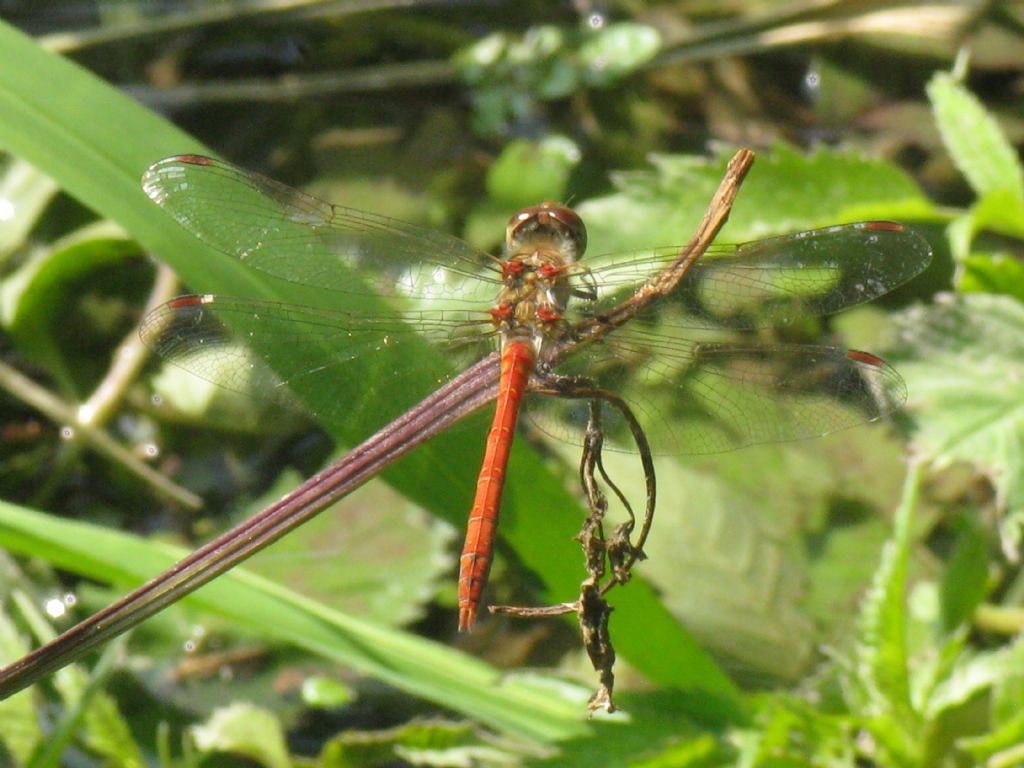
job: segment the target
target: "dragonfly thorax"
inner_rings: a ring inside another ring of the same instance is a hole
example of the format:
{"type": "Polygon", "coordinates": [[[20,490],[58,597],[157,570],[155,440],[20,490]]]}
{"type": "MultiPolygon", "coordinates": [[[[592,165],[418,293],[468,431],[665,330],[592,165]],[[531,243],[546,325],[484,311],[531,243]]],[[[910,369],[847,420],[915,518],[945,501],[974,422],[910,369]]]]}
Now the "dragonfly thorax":
{"type": "Polygon", "coordinates": [[[510,219],[506,231],[506,251],[502,266],[502,287],[498,294],[492,318],[504,344],[512,339],[532,341],[538,353],[544,342],[567,325],[564,315],[571,292],[570,277],[576,270],[576,262],[582,255],[586,245],[586,231],[582,221],[571,209],[548,202],[521,210],[510,219]]]}
{"type": "Polygon", "coordinates": [[[495,327],[502,339],[503,345],[510,340],[524,340],[532,342],[539,354],[543,343],[566,326],[565,312],[571,292],[569,277],[575,262],[567,259],[560,248],[533,247],[526,250],[508,254],[502,264],[502,286],[491,314],[495,327]]]}

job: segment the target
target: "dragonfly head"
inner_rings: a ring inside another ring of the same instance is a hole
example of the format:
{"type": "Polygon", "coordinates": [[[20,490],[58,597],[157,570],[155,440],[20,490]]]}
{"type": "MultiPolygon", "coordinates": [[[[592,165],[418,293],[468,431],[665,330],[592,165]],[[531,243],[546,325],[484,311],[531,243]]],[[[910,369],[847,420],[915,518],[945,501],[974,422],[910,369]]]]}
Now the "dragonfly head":
{"type": "Polygon", "coordinates": [[[571,260],[575,261],[582,256],[587,244],[586,228],[581,218],[570,208],[548,201],[541,204],[523,209],[510,218],[506,231],[506,248],[510,251],[517,250],[534,243],[543,243],[553,241],[555,245],[571,251],[571,260]]]}

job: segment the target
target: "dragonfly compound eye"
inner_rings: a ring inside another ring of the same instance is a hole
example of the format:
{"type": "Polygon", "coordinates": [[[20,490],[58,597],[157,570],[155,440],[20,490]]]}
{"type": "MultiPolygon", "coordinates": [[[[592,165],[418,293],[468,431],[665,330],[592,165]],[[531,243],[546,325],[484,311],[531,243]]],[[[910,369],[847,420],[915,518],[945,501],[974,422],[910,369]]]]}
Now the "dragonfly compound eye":
{"type": "Polygon", "coordinates": [[[523,209],[511,217],[508,223],[506,233],[506,244],[509,249],[520,247],[525,245],[535,238],[547,238],[557,236],[573,245],[576,259],[583,255],[587,242],[587,235],[585,226],[581,218],[570,208],[549,201],[523,209]]]}

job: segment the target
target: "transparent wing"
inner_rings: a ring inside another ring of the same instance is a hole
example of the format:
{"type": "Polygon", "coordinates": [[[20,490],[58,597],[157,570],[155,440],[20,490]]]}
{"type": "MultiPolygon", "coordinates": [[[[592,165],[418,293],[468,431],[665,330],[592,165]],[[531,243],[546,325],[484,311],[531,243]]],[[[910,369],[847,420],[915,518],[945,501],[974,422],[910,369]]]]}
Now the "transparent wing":
{"type": "MultiPolygon", "coordinates": [[[[897,223],[876,221],[836,226],[736,245],[714,245],[692,266],[671,297],[659,304],[675,304],[681,326],[693,328],[754,328],[760,325],[796,323],[801,317],[830,314],[882,296],[921,272],[931,261],[931,251],[924,238],[897,223]]],[[[632,294],[648,279],[676,257],[678,248],[594,258],[591,263],[592,276],[580,276],[596,288],[596,300],[580,304],[582,314],[601,314],[632,294]]]]}
{"type": "MultiPolygon", "coordinates": [[[[660,335],[627,327],[583,358],[566,360],[558,369],[560,373],[587,377],[600,387],[620,394],[631,406],[655,453],[682,454],[713,454],[755,444],[796,440],[824,435],[881,418],[902,406],[907,395],[903,380],[891,366],[872,354],[832,347],[705,340],[660,335]]],[[[527,413],[542,430],[561,439],[579,443],[588,416],[586,401],[553,397],[530,397],[527,413]]],[[[616,410],[603,408],[604,429],[609,448],[635,451],[633,438],[616,410]]]]}
{"type": "Polygon", "coordinates": [[[356,374],[355,360],[373,366],[378,375],[400,381],[389,389],[402,393],[398,400],[372,396],[377,385],[365,387],[367,396],[361,406],[379,415],[382,425],[442,383],[463,359],[467,365],[495,348],[489,318],[473,311],[449,310],[382,313],[369,318],[346,312],[272,302],[207,295],[189,295],[168,302],[147,315],[139,331],[144,343],[167,361],[219,386],[263,400],[272,400],[293,408],[299,407],[291,388],[302,392],[309,411],[329,422],[342,419],[354,406],[335,397],[333,382],[356,374]],[[426,340],[447,348],[450,354],[434,371],[418,369],[415,376],[394,365],[394,352],[401,346],[426,340]]]}
{"type": "MultiPolygon", "coordinates": [[[[330,387],[304,387],[310,380],[351,375],[357,359],[401,384],[399,396],[386,402],[369,387],[361,407],[374,407],[383,422],[438,385],[448,374],[493,350],[496,341],[485,309],[494,296],[500,277],[496,261],[454,237],[379,216],[333,206],[273,181],[207,158],[180,155],[154,164],[143,178],[148,195],[202,241],[254,268],[291,281],[339,291],[364,291],[368,283],[380,294],[421,299],[423,310],[368,315],[206,295],[185,297],[165,304],[145,320],[142,337],[161,357],[221,386],[246,392],[267,391],[288,402],[287,386],[329,393],[330,387]],[[448,361],[419,381],[395,367],[391,351],[401,345],[427,340],[448,349],[448,361]]],[[[902,380],[891,367],[872,355],[837,348],[756,344],[744,338],[715,336],[712,329],[733,331],[794,322],[806,315],[828,314],[880,296],[924,269],[931,257],[925,240],[896,223],[869,222],[832,227],[734,246],[715,246],[700,258],[673,293],[599,344],[589,345],[568,358],[558,372],[586,376],[630,401],[656,449],[676,453],[713,453],[745,445],[821,435],[884,416],[906,399],[902,380]]],[[[627,298],[675,257],[675,249],[599,258],[575,276],[580,314],[597,315],[627,298]]],[[[533,398],[537,416],[547,432],[572,437],[586,411],[584,404],[556,398],[533,398]]],[[[311,410],[329,420],[341,418],[353,406],[326,395],[314,397],[311,410]]],[[[607,427],[612,442],[630,448],[632,439],[609,413],[607,427]]]]}
{"type": "Polygon", "coordinates": [[[491,300],[501,276],[494,259],[457,238],[433,230],[362,211],[335,206],[267,178],[214,159],[190,154],[163,159],[149,168],[142,178],[146,194],[200,240],[260,271],[293,282],[342,292],[363,291],[367,280],[380,295],[419,298],[480,298],[479,284],[485,285],[484,300],[491,300]],[[360,270],[356,279],[352,270],[360,270]]]}
{"type": "MultiPolygon", "coordinates": [[[[924,270],[932,256],[926,240],[901,225],[889,222],[864,222],[820,229],[738,245],[713,246],[691,268],[674,292],[595,345],[584,348],[558,366],[556,373],[586,377],[598,386],[620,394],[629,402],[655,451],[678,454],[718,453],[747,445],[819,436],[877,419],[898,409],[906,399],[906,388],[896,370],[872,354],[832,347],[762,343],[741,332],[763,327],[795,325],[809,317],[830,314],[881,296],[924,270]]],[[[580,315],[598,316],[630,297],[653,275],[676,257],[678,248],[598,258],[589,273],[578,274],[580,293],[590,293],[594,299],[580,302],[580,315]]],[[[588,413],[586,402],[532,397],[528,406],[541,430],[579,443],[588,413]]],[[[611,447],[632,449],[633,439],[615,410],[605,408],[605,428],[611,447]]]]}

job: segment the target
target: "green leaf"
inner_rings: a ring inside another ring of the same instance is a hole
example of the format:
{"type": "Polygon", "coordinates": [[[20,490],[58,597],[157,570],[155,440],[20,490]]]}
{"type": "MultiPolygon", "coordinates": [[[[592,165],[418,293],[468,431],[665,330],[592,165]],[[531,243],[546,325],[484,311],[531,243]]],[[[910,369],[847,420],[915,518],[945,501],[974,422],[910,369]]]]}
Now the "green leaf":
{"type": "MultiPolygon", "coordinates": [[[[905,219],[930,219],[937,216],[935,209],[907,175],[891,163],[869,159],[855,153],[820,148],[808,156],[778,144],[769,153],[758,157],[738,196],[729,221],[719,240],[737,242],[814,227],[874,218],[905,219]]],[[[618,192],[584,202],[577,210],[588,223],[589,253],[594,255],[653,246],[682,244],[694,230],[723,172],[728,156],[724,152],[714,159],[680,156],[655,156],[653,170],[617,174],[614,179],[618,192]]]]}
{"type": "Polygon", "coordinates": [[[38,218],[59,189],[56,183],[27,163],[15,158],[7,163],[0,178],[0,263],[5,262],[9,255],[24,244],[25,238],[35,225],[38,218]]]}
{"type": "Polygon", "coordinates": [[[1020,205],[1014,194],[1004,189],[997,189],[986,193],[972,206],[969,211],[952,222],[947,230],[952,254],[957,261],[962,263],[971,257],[973,239],[978,233],[987,229],[1017,238],[1024,238],[1024,216],[1020,205]]]}
{"type": "Polygon", "coordinates": [[[487,80],[493,67],[506,56],[509,43],[508,37],[500,33],[494,33],[476,40],[470,45],[459,51],[453,58],[453,62],[458,69],[461,76],[467,83],[478,84],[487,80]]]}
{"type": "Polygon", "coordinates": [[[977,607],[987,594],[989,577],[989,547],[981,525],[966,515],[962,515],[957,522],[957,536],[954,549],[942,577],[942,623],[947,632],[969,623],[977,607]]]}
{"type": "MultiPolygon", "coordinates": [[[[886,429],[869,425],[818,440],[759,446],[702,458],[655,457],[659,504],[639,572],[658,589],[666,606],[742,682],[798,679],[814,663],[817,640],[848,618],[835,605],[852,605],[870,579],[873,561],[890,528],[884,522],[870,528],[868,539],[849,555],[850,566],[830,552],[809,559],[806,525],[839,497],[864,508],[866,517],[876,520],[898,500],[903,474],[902,447],[896,439],[886,440],[886,429]],[[808,596],[809,588],[825,591],[819,613],[814,612],[808,596]],[[862,483],[865,473],[875,479],[869,484],[862,483]]],[[[609,451],[603,458],[604,468],[629,499],[642,492],[642,480],[635,476],[635,455],[609,451]]],[[[620,616],[613,614],[613,632],[620,616]]]]}
{"type": "Polygon", "coordinates": [[[1024,757],[1024,710],[1018,710],[1011,720],[1003,723],[994,729],[982,735],[958,740],[957,746],[973,758],[976,765],[995,766],[1010,768],[1020,765],[1024,757]]]}
{"type": "Polygon", "coordinates": [[[1010,648],[1003,648],[974,654],[962,651],[963,641],[953,641],[949,647],[956,655],[950,654],[950,662],[925,704],[925,713],[929,721],[938,722],[941,715],[966,703],[980,694],[996,688],[1002,681],[1013,682],[1020,686],[1021,672],[1010,648]]]}
{"type": "Polygon", "coordinates": [[[955,163],[979,197],[998,192],[1010,193],[1005,202],[1012,207],[1009,213],[1017,223],[1018,228],[1024,227],[1024,175],[1017,153],[996,122],[977,98],[964,87],[954,76],[947,73],[937,73],[926,87],[938,127],[944,143],[955,163]]]}
{"type": "Polygon", "coordinates": [[[615,23],[608,25],[585,37],[578,54],[584,70],[584,78],[587,83],[600,87],[610,86],[651,60],[661,50],[661,36],[655,27],[633,23],[615,23]]]}
{"type": "MultiPolygon", "coordinates": [[[[144,170],[158,158],[179,153],[210,153],[195,140],[78,66],[42,50],[28,36],[0,23],[0,114],[0,144],[52,176],[69,192],[102,215],[119,223],[148,250],[170,264],[189,285],[200,290],[305,304],[324,302],[323,296],[290,283],[271,280],[204,247],[150,202],[138,184],[144,170]]],[[[524,567],[536,573],[546,585],[549,599],[561,601],[577,593],[583,570],[581,562],[565,553],[574,551],[573,538],[581,520],[579,503],[535,451],[520,442],[515,447],[504,500],[501,539],[515,550],[524,567]]],[[[702,693],[719,715],[736,715],[736,690],[715,663],[698,649],[642,579],[635,579],[616,597],[615,640],[617,651],[652,681],[702,693]]],[[[440,435],[384,474],[387,480],[410,500],[461,527],[475,489],[475,466],[482,454],[483,436],[471,441],[464,433],[440,435]]],[[[425,345],[397,353],[394,368],[403,372],[403,377],[363,376],[361,370],[335,380],[318,395],[352,403],[347,422],[331,426],[334,436],[351,446],[382,426],[361,406],[370,398],[405,398],[409,376],[421,370],[425,386],[438,367],[438,355],[425,345]]],[[[154,576],[155,561],[150,560],[138,579],[154,576]]]]}
{"type": "MultiPolygon", "coordinates": [[[[55,675],[56,684],[70,712],[77,706],[82,706],[83,741],[92,752],[103,757],[108,765],[123,768],[141,768],[146,764],[139,746],[133,738],[128,720],[118,709],[116,699],[101,690],[90,691],[90,687],[98,681],[90,679],[78,665],[70,665],[55,675]]],[[[107,650],[116,650],[116,644],[107,650]]]]}
{"type": "Polygon", "coordinates": [[[316,709],[329,709],[341,707],[352,702],[356,698],[353,690],[339,681],[322,676],[306,677],[302,682],[301,695],[302,702],[305,706],[316,709]]]}
{"type": "Polygon", "coordinates": [[[94,270],[122,262],[127,258],[138,255],[138,246],[130,240],[115,226],[107,222],[99,222],[82,228],[45,249],[39,250],[17,270],[5,279],[0,287],[0,321],[11,333],[21,337],[34,337],[52,322],[55,308],[67,301],[63,287],[94,270]]]}
{"type": "MultiPolygon", "coordinates": [[[[121,653],[123,638],[105,648],[97,663],[88,674],[77,665],[66,666],[54,675],[54,684],[65,704],[47,735],[47,739],[38,746],[29,764],[34,768],[48,768],[62,764],[62,756],[81,728],[88,748],[104,757],[109,764],[121,768],[140,768],[144,764],[138,747],[133,740],[127,723],[121,716],[113,699],[103,691],[115,657],[121,653]]],[[[48,640],[54,638],[49,626],[28,599],[23,597],[17,601],[28,622],[36,629],[36,634],[48,640]]]]}
{"type": "Polygon", "coordinates": [[[855,765],[851,718],[841,715],[837,716],[822,712],[820,707],[813,707],[796,695],[757,696],[756,728],[745,729],[730,737],[741,749],[741,758],[737,763],[772,766],[777,765],[855,765]]]}
{"type": "Polygon", "coordinates": [[[196,747],[203,753],[226,752],[241,755],[268,768],[289,768],[292,764],[287,748],[282,725],[275,715],[268,711],[247,703],[237,703],[230,706],[216,710],[207,722],[191,727],[191,734],[196,747]]]}
{"type": "Polygon", "coordinates": [[[266,393],[247,390],[239,380],[235,389],[228,390],[170,363],[163,363],[151,377],[150,384],[154,396],[161,404],[163,418],[196,422],[225,431],[263,435],[293,431],[303,424],[303,414],[266,401],[266,393]]]}
{"type": "MultiPolygon", "coordinates": [[[[5,752],[12,756],[18,765],[24,764],[44,739],[44,735],[35,711],[34,692],[26,690],[6,699],[0,700],[0,722],[3,726],[0,730],[0,754],[5,752]]],[[[5,598],[0,603],[0,664],[6,664],[27,653],[28,649],[11,619],[2,607],[6,602],[5,598]]],[[[0,569],[7,569],[7,565],[0,560],[0,569]]]]}
{"type": "Polygon", "coordinates": [[[1024,636],[1018,635],[1006,650],[1006,673],[997,679],[995,685],[993,693],[993,720],[995,724],[1002,725],[1017,721],[1024,712],[1024,636]]]}
{"type": "Polygon", "coordinates": [[[558,136],[547,136],[539,141],[516,140],[508,143],[487,172],[487,188],[495,206],[500,206],[503,210],[516,209],[535,204],[541,200],[564,200],[569,175],[580,159],[580,150],[569,138],[558,136]]]}
{"type": "MultiPolygon", "coordinates": [[[[60,696],[64,706],[44,741],[34,744],[34,756],[27,764],[40,767],[60,764],[62,754],[75,737],[78,726],[82,726],[82,740],[91,751],[105,758],[108,764],[122,768],[140,768],[144,763],[139,747],[133,739],[128,723],[118,710],[116,702],[101,689],[112,664],[112,660],[120,651],[120,642],[109,647],[91,673],[78,664],[68,665],[55,674],[53,684],[60,696]]],[[[37,638],[47,642],[57,636],[48,620],[33,600],[23,593],[15,591],[13,601],[37,638]]],[[[22,692],[9,701],[31,702],[28,692],[22,692]]],[[[5,702],[0,702],[1,711],[5,702]]]]}
{"type": "Polygon", "coordinates": [[[1024,303],[1024,264],[1009,255],[970,255],[962,264],[958,289],[964,293],[976,293],[1005,294],[1014,298],[1019,302],[1024,303]]]}
{"type": "Polygon", "coordinates": [[[917,506],[922,473],[921,465],[910,467],[904,487],[904,496],[896,515],[893,537],[884,548],[880,564],[860,610],[853,676],[846,682],[857,694],[854,712],[865,719],[883,754],[896,763],[916,764],[925,747],[920,742],[920,719],[912,703],[907,641],[906,596],[908,563],[912,541],[912,521],[917,506]]]}
{"type": "Polygon", "coordinates": [[[373,731],[348,731],[335,736],[324,746],[319,759],[322,768],[352,768],[390,764],[401,758],[414,765],[439,766],[486,765],[502,765],[514,760],[514,756],[508,752],[490,744],[472,731],[466,724],[446,722],[440,719],[408,723],[392,729],[373,731]]]}
{"type": "Polygon", "coordinates": [[[630,723],[619,717],[595,718],[593,725],[594,732],[584,738],[568,741],[560,746],[560,754],[547,761],[537,761],[540,765],[563,766],[585,766],[595,768],[629,765],[631,759],[640,754],[650,755],[657,749],[672,744],[686,743],[702,738],[701,730],[691,719],[688,713],[692,706],[679,691],[666,690],[647,693],[630,693],[617,696],[617,703],[629,713],[630,723]]]}
{"type": "Polygon", "coordinates": [[[630,768],[702,768],[713,765],[729,765],[725,760],[729,752],[710,734],[703,734],[690,739],[685,739],[666,746],[660,753],[653,756],[630,760],[630,768]]]}
{"type": "Polygon", "coordinates": [[[972,228],[977,232],[987,229],[1018,238],[1024,238],[1024,203],[1018,197],[1014,190],[1000,188],[986,191],[971,208],[972,228]]]}
{"type": "Polygon", "coordinates": [[[529,29],[526,34],[514,37],[504,33],[497,33],[472,43],[453,57],[453,63],[466,83],[472,87],[471,96],[474,108],[473,124],[478,133],[495,134],[504,132],[509,124],[531,119],[540,109],[539,101],[564,98],[573,92],[578,84],[578,75],[574,62],[564,49],[567,37],[556,25],[537,25],[529,29]]]}
{"type": "MultiPolygon", "coordinates": [[[[651,540],[644,548],[648,557],[639,570],[662,591],[664,602],[710,648],[730,666],[756,678],[794,680],[805,672],[814,652],[814,627],[804,609],[807,561],[800,554],[800,531],[795,522],[816,507],[825,488],[805,487],[793,479],[826,475],[825,460],[813,467],[814,459],[797,449],[775,446],[760,446],[711,458],[691,467],[669,458],[657,461],[660,503],[651,540]],[[744,476],[760,478],[759,491],[743,481],[744,476]],[[774,500],[769,511],[762,502],[766,496],[774,500]],[[771,477],[786,478],[787,482],[772,483],[771,477]]],[[[629,457],[617,453],[604,458],[605,468],[616,478],[628,471],[629,457]]]]}
{"type": "Polygon", "coordinates": [[[986,475],[997,491],[998,504],[1008,512],[1002,524],[1006,546],[1013,548],[1020,539],[1020,527],[1024,519],[1024,314],[1024,306],[1009,297],[969,293],[932,306],[914,308],[894,317],[900,339],[891,356],[906,380],[911,394],[909,406],[917,420],[915,443],[922,456],[940,469],[961,460],[986,475]]]}
{"type": "MultiPolygon", "coordinates": [[[[292,589],[327,606],[383,625],[400,626],[422,618],[424,604],[434,597],[442,584],[450,586],[456,559],[449,554],[454,537],[452,527],[429,516],[381,482],[375,480],[254,557],[247,568],[273,582],[292,589]]],[[[253,514],[295,486],[302,479],[289,472],[252,507],[253,514]]]]}

